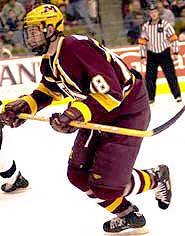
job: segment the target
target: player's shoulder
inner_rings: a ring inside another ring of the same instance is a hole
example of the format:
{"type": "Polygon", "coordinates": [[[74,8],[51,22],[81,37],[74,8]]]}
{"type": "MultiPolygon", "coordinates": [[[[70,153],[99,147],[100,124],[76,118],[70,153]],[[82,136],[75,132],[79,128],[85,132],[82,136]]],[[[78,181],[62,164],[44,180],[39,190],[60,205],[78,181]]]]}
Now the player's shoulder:
{"type": "Polygon", "coordinates": [[[76,54],[80,55],[84,53],[86,53],[87,49],[88,47],[89,49],[89,45],[92,44],[91,40],[87,36],[77,35],[70,35],[65,37],[62,43],[61,52],[62,53],[63,51],[63,54],[69,54],[73,55],[76,54]]]}
{"type": "Polygon", "coordinates": [[[86,36],[80,35],[71,35],[69,36],[65,36],[64,41],[63,39],[63,44],[66,46],[71,46],[71,47],[75,45],[75,46],[85,42],[89,40],[90,39],[86,36]]]}

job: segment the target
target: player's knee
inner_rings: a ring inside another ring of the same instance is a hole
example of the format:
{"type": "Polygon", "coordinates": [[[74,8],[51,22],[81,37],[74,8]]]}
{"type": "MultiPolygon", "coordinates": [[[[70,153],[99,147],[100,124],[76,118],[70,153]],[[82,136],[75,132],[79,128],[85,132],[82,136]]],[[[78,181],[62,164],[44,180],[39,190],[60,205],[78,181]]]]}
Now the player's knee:
{"type": "Polygon", "coordinates": [[[76,187],[83,191],[87,191],[88,187],[88,177],[87,173],[83,170],[79,168],[71,166],[70,164],[68,167],[67,175],[70,182],[76,187]]]}
{"type": "Polygon", "coordinates": [[[123,192],[122,190],[116,190],[105,188],[92,186],[90,187],[97,199],[98,198],[108,200],[116,199],[117,198],[121,196],[123,192]]]}

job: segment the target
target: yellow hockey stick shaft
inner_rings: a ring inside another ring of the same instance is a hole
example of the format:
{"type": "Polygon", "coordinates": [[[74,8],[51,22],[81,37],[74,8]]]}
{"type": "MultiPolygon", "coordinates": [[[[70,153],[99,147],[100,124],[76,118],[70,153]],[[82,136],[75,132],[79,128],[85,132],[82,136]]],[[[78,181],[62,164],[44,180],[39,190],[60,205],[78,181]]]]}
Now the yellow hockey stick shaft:
{"type": "MultiPolygon", "coordinates": [[[[168,128],[177,121],[180,116],[184,113],[185,109],[185,104],[180,110],[180,111],[176,113],[173,117],[166,122],[159,126],[151,130],[140,130],[125,128],[113,126],[103,125],[102,124],[88,123],[74,121],[70,122],[70,125],[75,127],[88,129],[101,131],[106,132],[123,135],[139,137],[150,137],[156,135],[160,133],[168,128]]],[[[30,119],[34,120],[43,121],[49,122],[49,118],[45,117],[34,116],[32,115],[20,113],[19,118],[24,119],[30,119]]]]}
{"type": "MultiPolygon", "coordinates": [[[[144,131],[132,129],[125,128],[113,126],[103,125],[102,124],[88,123],[73,121],[69,123],[71,126],[75,126],[75,127],[88,129],[101,131],[106,132],[123,135],[139,137],[149,137],[153,135],[153,131],[149,130],[148,131],[144,131]]],[[[24,119],[29,119],[33,120],[49,122],[49,118],[47,117],[39,116],[35,116],[28,114],[21,113],[19,116],[19,118],[24,119]]]]}

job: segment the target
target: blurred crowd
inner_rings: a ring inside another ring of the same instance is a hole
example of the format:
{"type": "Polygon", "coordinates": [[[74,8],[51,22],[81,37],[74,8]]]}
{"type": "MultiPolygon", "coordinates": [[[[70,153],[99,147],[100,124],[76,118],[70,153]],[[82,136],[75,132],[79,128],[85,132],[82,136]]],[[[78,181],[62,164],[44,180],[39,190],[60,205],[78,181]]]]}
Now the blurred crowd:
{"type": "MultiPolygon", "coordinates": [[[[85,25],[88,35],[92,36],[96,36],[96,29],[95,25],[99,23],[100,20],[98,12],[98,0],[24,0],[1,0],[0,3],[0,58],[14,56],[23,56],[28,54],[28,52],[24,45],[22,34],[23,24],[23,18],[25,14],[36,6],[43,4],[53,4],[61,9],[65,16],[65,20],[66,28],[81,25],[85,25]]],[[[136,44],[141,31],[141,26],[148,18],[147,6],[152,2],[157,3],[161,14],[161,18],[163,18],[170,22],[175,29],[180,41],[185,41],[185,0],[163,0],[159,1],[145,0],[121,0],[121,9],[123,21],[123,30],[129,44],[136,44]]]]}
{"type": "Polygon", "coordinates": [[[122,12],[123,22],[124,26],[123,27],[129,44],[136,44],[140,34],[143,23],[149,19],[148,10],[148,6],[152,3],[157,4],[160,11],[160,15],[162,19],[164,19],[170,23],[175,29],[176,33],[179,37],[179,41],[184,41],[185,39],[185,0],[160,0],[156,1],[148,0],[122,0],[122,12]]]}
{"type": "Polygon", "coordinates": [[[29,53],[24,45],[22,32],[23,30],[23,20],[25,13],[29,12],[33,8],[42,4],[51,4],[55,5],[61,9],[64,14],[65,18],[65,24],[69,27],[76,26],[82,24],[86,25],[88,35],[93,36],[97,33],[95,33],[94,25],[98,22],[97,15],[97,0],[28,0],[30,1],[24,0],[2,0],[0,4],[0,58],[3,58],[13,56],[23,56],[29,53]]]}

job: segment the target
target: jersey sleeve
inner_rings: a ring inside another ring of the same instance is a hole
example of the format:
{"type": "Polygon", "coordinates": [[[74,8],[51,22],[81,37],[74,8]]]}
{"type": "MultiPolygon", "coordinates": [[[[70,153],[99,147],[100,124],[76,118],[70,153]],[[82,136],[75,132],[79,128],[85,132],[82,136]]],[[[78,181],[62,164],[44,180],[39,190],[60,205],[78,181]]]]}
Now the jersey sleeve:
{"type": "Polygon", "coordinates": [[[31,95],[36,102],[37,104],[37,111],[38,111],[49,105],[54,101],[59,101],[63,99],[64,97],[64,95],[60,94],[62,93],[58,91],[58,92],[54,89],[55,85],[55,82],[50,82],[47,80],[48,78],[43,77],[37,88],[33,91],[31,95]]]}
{"type": "Polygon", "coordinates": [[[29,95],[23,96],[21,99],[26,101],[31,109],[33,115],[34,114],[35,114],[40,110],[46,107],[52,103],[54,101],[59,101],[65,98],[66,96],[66,95],[61,93],[61,91],[59,91],[58,87],[55,82],[53,78],[51,78],[43,76],[42,79],[38,85],[36,89],[34,89],[32,93],[29,95]]]}

